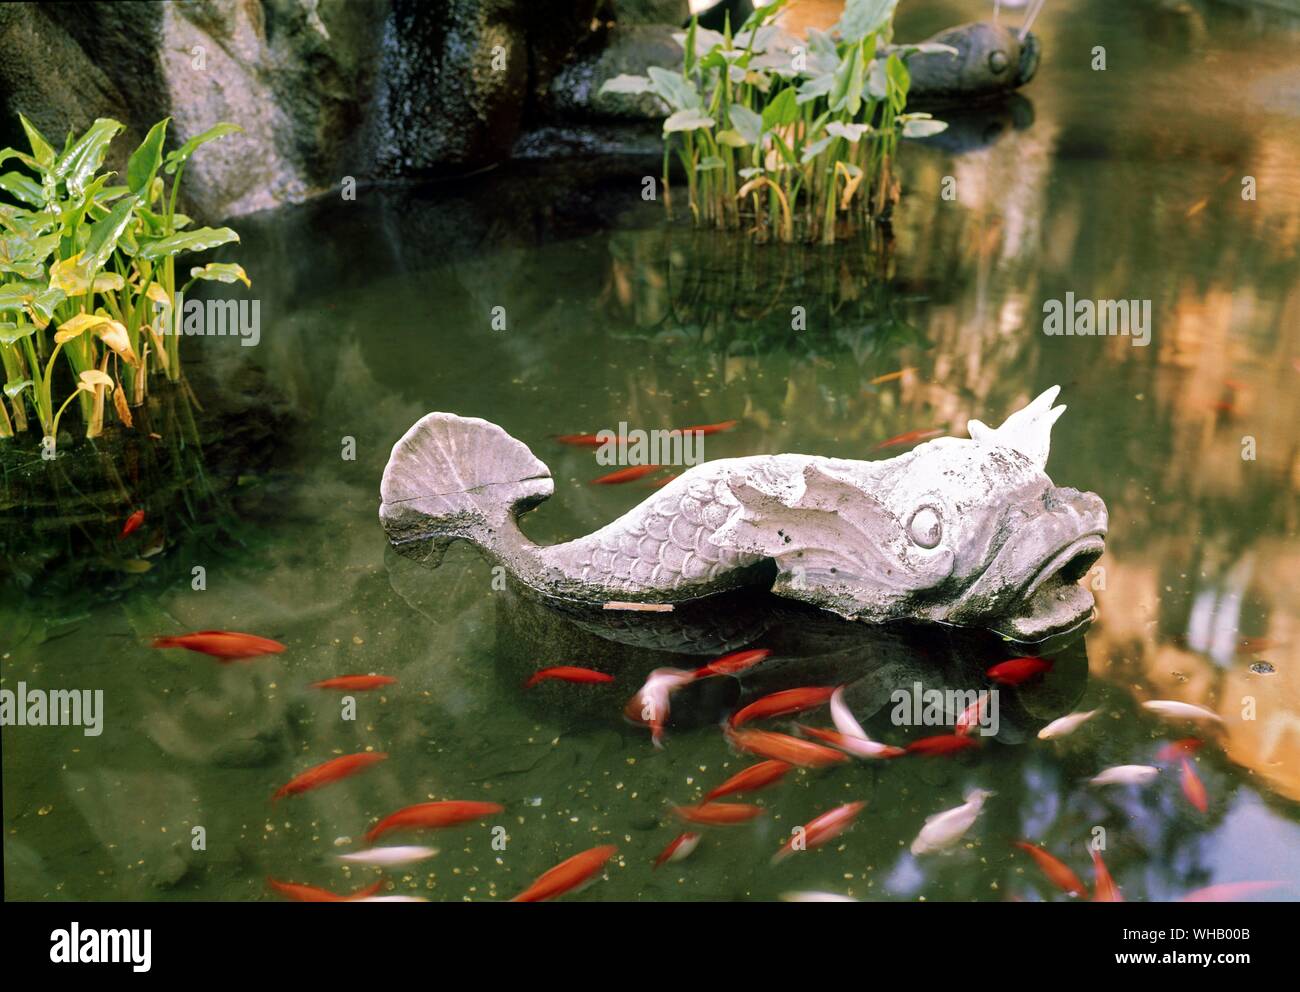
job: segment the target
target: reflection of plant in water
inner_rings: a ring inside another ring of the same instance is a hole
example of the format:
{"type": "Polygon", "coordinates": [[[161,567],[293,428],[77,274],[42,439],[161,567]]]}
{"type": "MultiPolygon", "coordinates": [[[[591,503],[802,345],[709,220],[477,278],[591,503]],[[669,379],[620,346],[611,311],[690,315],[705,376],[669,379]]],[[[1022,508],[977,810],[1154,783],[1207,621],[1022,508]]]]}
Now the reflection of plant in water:
{"type": "Polygon", "coordinates": [[[631,318],[633,337],[668,341],[703,357],[763,356],[782,351],[815,360],[850,355],[859,368],[894,361],[902,348],[927,346],[923,334],[908,320],[908,311],[919,299],[902,295],[889,276],[889,252],[856,241],[836,249],[833,254],[797,246],[763,249],[708,232],[661,230],[635,232],[611,242],[611,274],[607,298],[623,319],[631,318]]]}
{"type": "Polygon", "coordinates": [[[134,423],[131,411],[144,403],[149,372],[161,370],[172,383],[181,380],[179,344],[165,345],[164,336],[180,337],[183,317],[176,296],[197,280],[249,283],[241,267],[226,262],[192,268],[188,282],[178,288],[175,264],[178,253],[207,249],[239,239],[230,228],[182,230],[191,220],[175,210],[186,163],[201,144],[240,129],[222,122],[164,156],[167,118],[155,125],[129,159],[125,184],[108,185],[113,173],[100,171],[111,142],[124,125],[108,118],[98,118],[80,138],[70,133],[62,151],[58,153],[26,118],[21,119],[31,151],[0,150],[0,164],[15,158],[26,170],[0,174],[0,187],[15,203],[0,202],[0,352],[5,374],[4,391],[13,413],[0,398],[0,438],[27,430],[29,405],[44,436],[56,439],[62,414],[76,397],[89,439],[103,433],[105,398],[111,394],[117,419],[128,428],[134,423]],[[68,394],[59,402],[65,368],[71,375],[68,394]],[[160,172],[172,177],[169,187],[160,172]],[[67,366],[56,362],[62,352],[67,366]]]}
{"type": "Polygon", "coordinates": [[[667,189],[670,157],[674,149],[687,177],[689,204],[697,222],[735,229],[742,221],[741,201],[750,205],[744,215],[761,237],[794,242],[797,228],[806,240],[834,243],[841,214],[862,219],[885,217],[899,196],[892,166],[900,136],[919,137],[940,132],[945,125],[922,113],[904,114],[910,82],[907,60],[914,52],[956,52],[944,44],[889,45],[897,0],[848,0],[832,35],[810,29],[806,41],[784,32],[773,23],[787,0],[778,0],[758,7],[734,36],[728,23],[722,34],[699,27],[695,20],[680,39],[685,53],[681,74],[652,66],[647,77],[623,75],[607,81],[603,91],[656,94],[672,109],[664,124],[664,184],[667,189]]]}

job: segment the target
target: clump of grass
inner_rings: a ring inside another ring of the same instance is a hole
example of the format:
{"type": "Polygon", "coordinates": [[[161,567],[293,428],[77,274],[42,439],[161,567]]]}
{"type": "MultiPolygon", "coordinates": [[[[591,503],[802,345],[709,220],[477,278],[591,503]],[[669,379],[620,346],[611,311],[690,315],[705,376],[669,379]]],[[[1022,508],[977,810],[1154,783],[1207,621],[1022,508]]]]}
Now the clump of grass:
{"type": "Polygon", "coordinates": [[[915,53],[956,52],[947,45],[891,45],[892,23],[898,0],[847,0],[843,15],[829,33],[810,30],[806,39],[795,38],[773,23],[787,0],[760,5],[734,35],[729,23],[721,34],[699,27],[696,19],[679,39],[685,53],[681,72],[652,66],[646,76],[621,75],[606,82],[602,91],[657,94],[672,110],[664,123],[664,185],[667,196],[671,158],[675,153],[687,177],[687,198],[696,222],[726,229],[750,225],[761,238],[834,242],[841,219],[868,221],[886,216],[899,195],[892,167],[900,137],[924,137],[947,127],[927,114],[905,112],[911,77],[906,62],[915,53]]]}
{"type": "Polygon", "coordinates": [[[110,144],[123,127],[119,121],[100,117],[80,137],[70,133],[58,152],[28,120],[20,115],[30,149],[0,149],[0,168],[16,161],[0,178],[0,354],[5,380],[0,405],[0,437],[13,437],[36,425],[52,453],[63,415],[75,399],[88,438],[103,433],[106,397],[111,396],[113,415],[126,427],[132,426],[131,409],[144,403],[151,374],[181,382],[180,334],[182,313],[175,298],[196,280],[250,283],[240,265],[212,263],[191,269],[188,280],[178,287],[176,256],[239,240],[231,228],[188,228],[192,220],[175,210],[186,163],[202,144],[241,129],[223,122],[164,155],[168,118],[155,125],[129,159],[125,177],[101,169],[110,144]]]}

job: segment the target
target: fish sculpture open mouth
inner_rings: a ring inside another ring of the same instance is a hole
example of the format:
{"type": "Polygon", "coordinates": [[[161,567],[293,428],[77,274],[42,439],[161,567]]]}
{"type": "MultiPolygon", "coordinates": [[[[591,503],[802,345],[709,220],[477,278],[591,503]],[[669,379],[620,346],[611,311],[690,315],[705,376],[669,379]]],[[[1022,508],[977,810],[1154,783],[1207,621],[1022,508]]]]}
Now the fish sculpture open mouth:
{"type": "Polygon", "coordinates": [[[1066,407],[1052,407],[1060,388],[1054,386],[994,429],[972,419],[968,438],[941,437],[888,460],[860,461],[794,454],[760,455],[712,461],[691,468],[613,522],[585,537],[545,548],[530,541],[518,527],[519,516],[554,493],[550,471],[521,443],[491,422],[444,413],[426,414],[395,446],[382,478],[380,518],[392,544],[402,553],[436,566],[452,540],[467,539],[525,584],[548,596],[584,602],[675,603],[747,585],[770,583],[773,592],[864,622],[916,619],[987,628],[1019,641],[1037,641],[1080,627],[1093,616],[1093,595],[1080,582],[1103,552],[1108,512],[1098,495],[1055,486],[1045,472],[1052,425],[1066,407]]]}

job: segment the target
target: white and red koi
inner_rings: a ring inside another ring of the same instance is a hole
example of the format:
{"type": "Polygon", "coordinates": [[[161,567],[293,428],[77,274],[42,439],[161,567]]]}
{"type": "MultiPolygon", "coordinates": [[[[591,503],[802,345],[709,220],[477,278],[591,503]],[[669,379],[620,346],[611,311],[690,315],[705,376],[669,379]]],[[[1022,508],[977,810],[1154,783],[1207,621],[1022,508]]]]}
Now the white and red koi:
{"type": "Polygon", "coordinates": [[[1208,796],[1205,786],[1194,770],[1187,758],[1182,758],[1181,763],[1181,787],[1184,794],[1193,807],[1203,814],[1208,811],[1208,796]]]}
{"type": "Polygon", "coordinates": [[[438,849],[425,846],[393,846],[391,847],[372,848],[365,850],[337,855],[337,860],[347,863],[378,867],[390,867],[411,864],[434,857],[439,853],[438,849]]]}
{"type": "Polygon", "coordinates": [[[1224,723],[1223,718],[1218,714],[1206,708],[1197,705],[1174,700],[1150,700],[1142,703],[1143,708],[1167,718],[1191,721],[1202,721],[1224,723]]]}
{"type": "Polygon", "coordinates": [[[1039,739],[1045,740],[1059,739],[1074,733],[1081,726],[1097,714],[1099,710],[1095,709],[1090,711],[1071,713],[1052,721],[1041,729],[1037,735],[1039,739]]]}
{"type": "Polygon", "coordinates": [[[1096,786],[1119,785],[1141,785],[1152,781],[1159,773],[1159,769],[1153,766],[1141,765],[1119,765],[1105,769],[1089,780],[1091,784],[1096,786]]]}
{"type": "Polygon", "coordinates": [[[870,760],[894,758],[906,754],[906,749],[826,729],[816,728],[798,724],[798,729],[807,735],[829,744],[855,757],[870,760]]]}
{"type": "Polygon", "coordinates": [[[656,748],[662,748],[663,731],[671,711],[671,694],[695,678],[697,673],[688,669],[660,668],[651,672],[643,686],[629,701],[624,710],[625,715],[631,722],[647,726],[651,729],[652,742],[656,748]]]}
{"type": "Polygon", "coordinates": [[[686,832],[680,834],[667,845],[654,861],[653,868],[656,869],[665,864],[679,862],[690,856],[697,847],[701,839],[702,835],[698,833],[686,832]]]}

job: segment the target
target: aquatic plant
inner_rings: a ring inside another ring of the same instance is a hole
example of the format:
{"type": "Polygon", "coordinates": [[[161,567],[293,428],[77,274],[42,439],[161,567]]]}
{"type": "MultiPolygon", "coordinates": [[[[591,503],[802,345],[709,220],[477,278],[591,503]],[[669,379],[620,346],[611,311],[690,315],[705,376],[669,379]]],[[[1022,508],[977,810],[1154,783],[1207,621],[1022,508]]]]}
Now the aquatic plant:
{"type": "Polygon", "coordinates": [[[71,133],[58,152],[29,120],[19,115],[30,150],[0,149],[0,167],[14,159],[23,169],[0,173],[0,218],[0,356],[5,374],[4,397],[0,399],[0,438],[29,429],[28,408],[53,452],[63,414],[76,399],[88,438],[103,432],[106,397],[111,395],[114,414],[125,427],[133,426],[131,410],[144,402],[151,373],[159,373],[172,382],[181,382],[181,310],[175,298],[197,280],[250,283],[242,268],[228,262],[191,267],[188,280],[178,287],[177,256],[239,240],[231,228],[189,228],[191,219],[175,210],[186,163],[202,144],[242,129],[222,122],[164,155],[168,118],[156,123],[129,158],[124,183],[110,184],[116,173],[101,170],[110,145],[123,126],[119,121],[100,117],[79,137],[71,133]]]}
{"type": "Polygon", "coordinates": [[[805,40],[787,33],[773,22],[788,0],[778,0],[758,7],[734,35],[728,22],[721,33],[699,27],[696,19],[678,38],[685,54],[680,72],[652,66],[646,76],[621,75],[605,82],[602,91],[633,94],[654,93],[671,109],[664,123],[664,188],[669,207],[669,166],[674,152],[686,174],[688,202],[697,222],[733,229],[748,222],[761,237],[834,243],[840,218],[884,218],[899,197],[892,167],[900,136],[921,137],[942,131],[946,125],[923,113],[905,113],[910,80],[907,62],[913,53],[956,52],[941,44],[891,45],[892,22],[897,0],[850,0],[830,34],[810,29],[805,40]]]}

